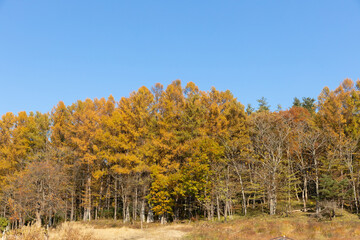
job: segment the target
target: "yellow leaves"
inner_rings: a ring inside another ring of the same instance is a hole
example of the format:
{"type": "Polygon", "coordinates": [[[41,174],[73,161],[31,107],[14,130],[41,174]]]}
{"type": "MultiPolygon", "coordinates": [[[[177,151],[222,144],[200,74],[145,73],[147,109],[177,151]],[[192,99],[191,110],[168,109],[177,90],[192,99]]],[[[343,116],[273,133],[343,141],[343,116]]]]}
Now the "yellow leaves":
{"type": "Polygon", "coordinates": [[[98,145],[93,145],[92,148],[94,153],[97,153],[99,150],[100,149],[96,146],[98,145]]]}
{"type": "Polygon", "coordinates": [[[92,173],[92,177],[96,180],[97,180],[106,174],[106,171],[102,170],[96,170],[96,171],[92,173]]]}
{"type": "MultiPolygon", "coordinates": [[[[166,129],[160,129],[160,131],[159,132],[162,137],[162,140],[165,141],[169,142],[170,141],[174,138],[174,133],[169,131],[166,129]]],[[[162,147],[166,148],[165,146],[162,147]]]]}
{"type": "MultiPolygon", "coordinates": [[[[153,207],[152,210],[156,213],[154,214],[161,215],[167,213],[172,213],[172,209],[173,199],[172,199],[168,188],[169,186],[169,177],[164,175],[157,172],[153,174],[153,179],[152,184],[150,189],[150,193],[147,197],[150,203],[153,207]]],[[[160,169],[154,169],[155,171],[160,169]]]]}
{"type": "Polygon", "coordinates": [[[96,158],[97,160],[96,156],[90,153],[86,152],[82,158],[83,163],[91,165],[95,162],[96,158]]]}
{"type": "Polygon", "coordinates": [[[339,136],[343,134],[355,137],[358,134],[357,127],[359,120],[359,108],[360,104],[359,99],[359,90],[355,89],[354,82],[350,79],[345,79],[338,88],[334,91],[330,91],[329,88],[325,88],[319,96],[319,117],[320,119],[319,124],[322,128],[326,129],[331,132],[335,136],[339,136]]]}
{"type": "Polygon", "coordinates": [[[19,167],[19,163],[24,161],[24,159],[29,160],[34,157],[34,153],[45,148],[45,146],[48,141],[48,133],[50,122],[47,114],[42,114],[38,112],[35,114],[31,112],[28,114],[25,112],[21,112],[16,116],[10,112],[2,116],[2,120],[0,120],[0,158],[1,160],[0,175],[13,174],[19,167]]]}
{"type": "Polygon", "coordinates": [[[0,158],[0,172],[12,169],[12,165],[13,165],[11,161],[9,160],[11,159],[5,158],[0,158]]]}
{"type": "Polygon", "coordinates": [[[188,96],[192,96],[199,93],[199,90],[197,86],[192,82],[188,82],[185,88],[185,94],[188,96]]]}
{"type": "Polygon", "coordinates": [[[162,215],[168,213],[172,213],[172,209],[171,206],[173,201],[170,197],[169,193],[166,191],[157,191],[159,192],[155,192],[149,200],[154,206],[152,209],[157,215],[162,215]]]}
{"type": "Polygon", "coordinates": [[[119,174],[130,174],[131,172],[128,168],[119,166],[120,165],[115,165],[111,167],[111,169],[114,173],[119,174]]]}

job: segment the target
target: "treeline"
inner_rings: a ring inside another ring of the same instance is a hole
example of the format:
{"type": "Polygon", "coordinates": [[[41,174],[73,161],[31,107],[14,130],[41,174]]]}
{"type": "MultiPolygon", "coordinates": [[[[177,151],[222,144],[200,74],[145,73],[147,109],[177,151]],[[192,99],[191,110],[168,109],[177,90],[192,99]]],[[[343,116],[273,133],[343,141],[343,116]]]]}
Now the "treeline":
{"type": "Polygon", "coordinates": [[[295,99],[293,108],[271,112],[265,98],[260,99],[258,110],[248,106],[246,110],[229,91],[222,92],[213,88],[209,91],[200,91],[196,85],[190,82],[184,88],[178,79],[164,89],[161,84],[157,84],[150,90],[144,87],[117,102],[113,98],[78,101],[69,106],[60,101],[50,113],[8,113],[2,116],[0,123],[0,204],[3,217],[9,219],[14,228],[32,222],[50,225],[60,221],[87,220],[102,218],[121,219],[125,222],[158,220],[162,222],[201,217],[209,220],[227,218],[235,213],[246,215],[250,208],[269,213],[290,212],[294,202],[301,203],[304,212],[313,206],[319,212],[321,202],[331,201],[358,214],[360,168],[359,164],[360,82],[354,83],[348,78],[335,90],[323,89],[316,102],[312,98],[295,99]]]}

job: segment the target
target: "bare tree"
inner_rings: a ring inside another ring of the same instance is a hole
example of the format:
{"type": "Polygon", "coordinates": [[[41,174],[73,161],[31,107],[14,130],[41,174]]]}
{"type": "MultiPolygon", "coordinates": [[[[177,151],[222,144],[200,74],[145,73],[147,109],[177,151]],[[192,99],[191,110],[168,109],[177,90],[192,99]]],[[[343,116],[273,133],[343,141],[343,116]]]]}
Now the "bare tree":
{"type": "Polygon", "coordinates": [[[253,115],[251,120],[252,130],[252,140],[254,148],[254,153],[256,154],[260,164],[264,170],[265,175],[263,176],[267,185],[267,195],[269,202],[270,215],[274,215],[276,212],[277,199],[278,179],[281,164],[284,158],[285,152],[289,143],[288,139],[291,129],[288,123],[290,120],[278,113],[259,112],[259,113],[253,115]]]}
{"type": "MultiPolygon", "coordinates": [[[[7,193],[8,202],[12,204],[11,208],[15,208],[13,214],[20,213],[26,214],[26,216],[32,218],[36,221],[37,225],[41,226],[42,221],[46,221],[50,226],[53,222],[53,216],[57,213],[64,213],[66,210],[65,198],[67,189],[67,179],[63,172],[61,164],[55,161],[54,151],[48,149],[37,154],[36,160],[29,163],[24,170],[21,171],[9,179],[10,183],[7,193]]],[[[22,219],[24,222],[24,215],[22,219]]]]}

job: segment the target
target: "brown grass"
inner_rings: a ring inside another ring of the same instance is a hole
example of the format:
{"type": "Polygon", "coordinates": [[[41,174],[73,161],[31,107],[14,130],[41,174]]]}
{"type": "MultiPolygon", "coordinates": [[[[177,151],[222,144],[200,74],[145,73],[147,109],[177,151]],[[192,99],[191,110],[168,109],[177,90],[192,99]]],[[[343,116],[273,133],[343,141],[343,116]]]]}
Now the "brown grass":
{"type": "Polygon", "coordinates": [[[144,239],[167,239],[171,240],[182,239],[190,229],[183,225],[169,224],[165,226],[161,226],[158,224],[152,224],[144,225],[144,229],[140,229],[140,226],[134,225],[123,224],[119,221],[105,221],[82,222],[78,222],[64,223],[56,229],[50,229],[49,233],[43,228],[38,228],[35,226],[26,226],[20,229],[12,231],[7,235],[7,240],[45,240],[47,236],[49,240],[98,240],[102,239],[107,240],[144,239]]]}
{"type": "Polygon", "coordinates": [[[226,223],[216,222],[212,223],[206,222],[196,224],[192,232],[186,239],[190,240],[214,239],[212,240],[222,239],[234,240],[243,239],[250,240],[254,239],[259,240],[263,239],[266,240],[281,236],[285,236],[297,240],[323,240],[321,239],[341,240],[360,239],[360,222],[357,216],[345,212],[341,212],[341,216],[337,217],[332,221],[326,221],[320,222],[313,218],[307,216],[303,213],[299,213],[294,216],[286,218],[263,216],[248,218],[243,217],[232,220],[226,223]]]}
{"type": "Polygon", "coordinates": [[[36,226],[25,226],[20,229],[14,230],[9,232],[6,239],[9,240],[43,240],[47,239],[56,240],[98,240],[94,236],[94,234],[91,229],[82,227],[80,224],[76,224],[64,223],[58,229],[54,229],[49,232],[44,228],[40,228],[36,226]]]}
{"type": "Polygon", "coordinates": [[[58,240],[62,239],[69,240],[71,239],[78,240],[82,239],[87,240],[99,239],[110,240],[141,239],[167,239],[171,240],[180,239],[186,234],[186,226],[171,224],[165,226],[161,226],[158,224],[145,224],[143,229],[139,228],[142,226],[135,224],[132,225],[128,224],[124,224],[120,221],[106,220],[97,220],[99,221],[83,222],[65,223],[58,229],[50,230],[50,240],[54,239],[58,240]]]}
{"type": "Polygon", "coordinates": [[[100,239],[93,236],[95,235],[93,229],[89,228],[87,228],[78,223],[63,223],[60,228],[50,231],[49,235],[49,239],[53,240],[93,240],[100,239]]]}
{"type": "Polygon", "coordinates": [[[9,240],[21,239],[22,240],[41,240],[45,239],[45,231],[43,228],[39,228],[35,226],[25,226],[20,229],[14,230],[9,233],[6,239],[9,240]]]}
{"type": "MultiPolygon", "coordinates": [[[[332,221],[324,221],[320,222],[304,213],[298,212],[289,217],[284,218],[276,216],[272,217],[265,215],[250,217],[237,217],[227,222],[215,222],[201,221],[189,224],[168,224],[164,226],[159,224],[144,224],[142,230],[139,224],[124,224],[120,221],[108,220],[100,220],[88,222],[79,222],[65,223],[55,229],[49,230],[49,239],[52,240],[87,240],[106,239],[104,240],[141,239],[172,239],[201,240],[205,239],[216,240],[236,240],[240,239],[253,240],[270,239],[275,237],[284,236],[297,240],[341,240],[360,239],[360,220],[356,215],[350,214],[345,211],[337,211],[337,217],[332,221]]],[[[25,227],[20,230],[12,231],[7,240],[21,239],[26,240],[39,240],[45,239],[45,230],[34,227],[25,227]]]]}

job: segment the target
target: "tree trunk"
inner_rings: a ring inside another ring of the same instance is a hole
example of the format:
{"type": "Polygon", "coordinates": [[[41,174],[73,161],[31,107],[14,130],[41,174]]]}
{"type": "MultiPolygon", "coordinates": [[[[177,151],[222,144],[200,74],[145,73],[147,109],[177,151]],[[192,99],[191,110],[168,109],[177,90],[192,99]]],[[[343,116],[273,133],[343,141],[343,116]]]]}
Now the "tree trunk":
{"type": "Polygon", "coordinates": [[[123,202],[123,221],[125,224],[126,220],[126,210],[127,202],[127,198],[123,193],[123,198],[122,196],[123,202]]]}
{"type": "Polygon", "coordinates": [[[129,222],[130,220],[130,210],[129,205],[131,204],[127,204],[126,209],[126,213],[125,222],[129,222]]]}
{"type": "Polygon", "coordinates": [[[239,171],[238,174],[240,182],[241,190],[243,206],[243,213],[246,217],[247,212],[247,208],[246,201],[245,193],[243,185],[242,177],[239,171]]]}
{"type": "Polygon", "coordinates": [[[353,160],[352,151],[350,150],[351,151],[345,159],[346,159],[346,163],[350,173],[350,176],[353,190],[353,194],[356,210],[357,215],[359,212],[358,203],[358,199],[357,195],[355,179],[354,179],[353,162],[352,164],[353,160]]]}
{"type": "Polygon", "coordinates": [[[356,209],[356,213],[358,214],[359,212],[358,203],[357,194],[355,182],[353,175],[353,172],[351,172],[351,176],[353,191],[355,205],[356,209]]]}
{"type": "Polygon", "coordinates": [[[145,200],[142,200],[141,205],[140,217],[141,225],[141,229],[143,224],[143,223],[145,220],[145,200]]]}
{"type": "Polygon", "coordinates": [[[241,186],[242,201],[243,213],[246,217],[247,212],[247,208],[246,201],[245,193],[243,183],[242,176],[240,171],[234,160],[232,160],[234,167],[239,178],[240,188],[241,186]]]}
{"type": "Polygon", "coordinates": [[[164,214],[162,215],[161,216],[161,224],[166,224],[167,222],[167,220],[165,214],[164,214]]]}
{"type": "Polygon", "coordinates": [[[224,207],[224,221],[227,222],[228,207],[228,202],[226,199],[224,207]]]}
{"type": "Polygon", "coordinates": [[[307,212],[307,178],[305,173],[304,176],[304,187],[302,193],[302,198],[303,202],[304,212],[307,212]]]}
{"type": "Polygon", "coordinates": [[[110,209],[110,202],[111,194],[110,185],[111,187],[110,182],[110,176],[109,174],[107,178],[107,182],[106,197],[106,203],[107,211],[111,210],[110,209]]]}
{"type": "Polygon", "coordinates": [[[37,210],[36,213],[36,226],[40,228],[42,223],[41,224],[41,219],[40,210],[37,210]]]}
{"type": "Polygon", "coordinates": [[[115,179],[114,184],[115,191],[114,196],[114,220],[118,219],[117,218],[117,213],[118,209],[117,208],[118,204],[117,199],[118,201],[118,194],[117,179],[115,179]]]}
{"type": "Polygon", "coordinates": [[[147,223],[151,223],[154,222],[153,212],[151,208],[151,204],[149,207],[149,211],[147,217],[147,223]]]}
{"type": "Polygon", "coordinates": [[[270,215],[275,215],[276,213],[277,198],[276,193],[276,181],[275,174],[276,170],[273,171],[271,181],[269,188],[270,186],[269,193],[269,205],[270,215]]]}
{"type": "Polygon", "coordinates": [[[74,219],[74,190],[72,190],[71,193],[71,208],[70,221],[73,221],[74,219]]]}
{"type": "Polygon", "coordinates": [[[316,213],[319,214],[320,210],[319,199],[320,201],[319,196],[319,184],[318,167],[318,163],[316,157],[314,157],[315,169],[315,176],[316,192],[316,213]]]}
{"type": "Polygon", "coordinates": [[[89,222],[91,219],[91,176],[89,175],[87,179],[87,182],[85,186],[86,190],[85,194],[84,209],[84,214],[83,219],[84,221],[88,220],[89,222]]]}
{"type": "Polygon", "coordinates": [[[209,221],[212,220],[211,215],[211,204],[209,201],[207,204],[207,217],[209,221]]]}
{"type": "Polygon", "coordinates": [[[91,178],[89,175],[88,182],[88,221],[91,221],[91,207],[92,209],[91,200],[92,195],[91,190],[91,178]]]}
{"type": "Polygon", "coordinates": [[[67,222],[68,212],[68,196],[66,193],[65,207],[65,220],[64,218],[65,222],[67,222]]]}
{"type": "Polygon", "coordinates": [[[211,203],[211,220],[215,219],[214,218],[214,203],[212,198],[211,203]]]}
{"type": "Polygon", "coordinates": [[[276,213],[276,199],[274,195],[271,195],[270,199],[269,200],[270,211],[270,215],[275,215],[276,213]]]}
{"type": "Polygon", "coordinates": [[[133,221],[136,221],[137,215],[137,208],[138,194],[138,190],[139,189],[135,188],[135,199],[133,205],[133,221]]]}
{"type": "Polygon", "coordinates": [[[97,217],[100,216],[101,216],[103,201],[102,203],[102,199],[104,188],[103,184],[104,185],[103,177],[101,177],[100,188],[99,195],[98,199],[99,199],[97,207],[97,217]]]}
{"type": "Polygon", "coordinates": [[[217,204],[217,215],[219,222],[221,218],[220,217],[220,209],[219,198],[220,197],[216,196],[217,204]]]}

